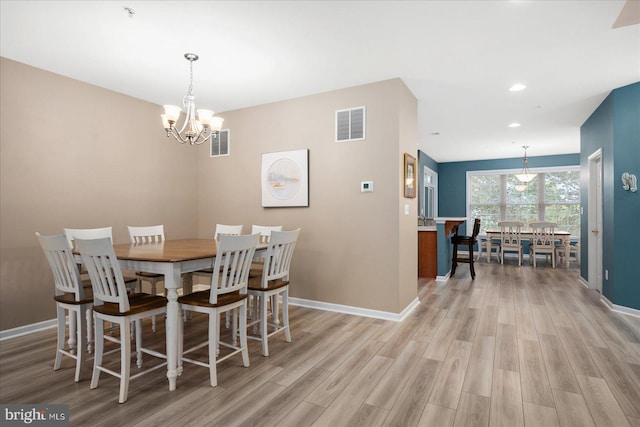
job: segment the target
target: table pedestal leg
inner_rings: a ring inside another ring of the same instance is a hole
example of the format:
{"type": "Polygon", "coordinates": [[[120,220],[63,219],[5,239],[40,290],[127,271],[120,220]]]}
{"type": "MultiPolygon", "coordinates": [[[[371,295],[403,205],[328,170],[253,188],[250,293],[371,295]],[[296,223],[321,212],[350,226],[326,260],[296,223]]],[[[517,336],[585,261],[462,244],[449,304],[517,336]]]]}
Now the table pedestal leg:
{"type": "Polygon", "coordinates": [[[570,262],[570,238],[567,238],[563,240],[564,248],[564,262],[565,268],[569,268],[570,262]]]}
{"type": "Polygon", "coordinates": [[[166,297],[168,301],[167,307],[166,330],[167,371],[167,377],[169,381],[169,390],[173,392],[176,388],[176,381],[178,374],[177,370],[178,348],[178,340],[182,338],[178,336],[178,329],[179,313],[179,305],[177,301],[178,297],[177,288],[180,283],[180,273],[178,269],[174,267],[170,279],[167,274],[165,277],[166,297]]]}

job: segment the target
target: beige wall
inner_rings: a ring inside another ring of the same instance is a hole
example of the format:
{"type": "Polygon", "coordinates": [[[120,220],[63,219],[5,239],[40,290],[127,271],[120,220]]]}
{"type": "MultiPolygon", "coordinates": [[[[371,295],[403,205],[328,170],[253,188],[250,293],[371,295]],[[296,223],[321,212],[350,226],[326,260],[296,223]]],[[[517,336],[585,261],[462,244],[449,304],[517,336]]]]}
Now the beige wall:
{"type": "Polygon", "coordinates": [[[282,225],[287,229],[302,228],[292,267],[292,297],[397,313],[401,312],[417,296],[417,242],[416,199],[404,199],[402,191],[403,153],[408,152],[415,156],[417,152],[416,100],[401,80],[397,79],[224,113],[225,125],[231,132],[231,157],[209,158],[206,147],[199,148],[198,163],[199,191],[199,237],[212,237],[216,223],[243,224],[249,233],[251,224],[282,225]],[[265,153],[309,148],[310,207],[306,208],[261,208],[261,189],[260,182],[261,154],[265,153]],[[366,141],[335,143],[335,110],[366,105],[367,113],[366,141]],[[364,180],[374,180],[374,193],[360,193],[360,183],[364,180]],[[404,204],[410,204],[410,216],[403,216],[404,204]]]}
{"type": "Polygon", "coordinates": [[[92,227],[113,226],[115,242],[128,242],[127,225],[147,225],[163,223],[168,237],[188,237],[197,234],[197,191],[196,150],[168,141],[161,128],[159,106],[1,58],[0,155],[0,330],[55,318],[52,276],[34,235],[35,230],[45,234],[61,233],[63,227],[92,227]]]}
{"type": "Polygon", "coordinates": [[[416,199],[402,198],[403,152],[416,153],[416,100],[403,83],[398,79],[224,113],[225,127],[231,129],[231,157],[209,158],[207,146],[185,147],[165,138],[158,119],[162,107],[2,58],[1,57],[0,216],[0,331],[54,318],[53,289],[51,274],[33,233],[59,234],[63,227],[91,227],[114,226],[114,242],[127,242],[126,225],[164,224],[168,238],[211,237],[216,223],[244,224],[246,233],[252,224],[282,224],[286,229],[303,228],[292,269],[292,297],[398,313],[417,297],[417,256],[416,199]],[[310,208],[262,208],[260,189],[261,153],[308,148],[310,152],[310,208]],[[347,143],[334,143],[335,110],[360,106],[367,107],[367,140],[347,143]],[[374,180],[374,193],[360,193],[361,180],[374,180]],[[409,204],[411,215],[403,215],[404,204],[409,204]]]}

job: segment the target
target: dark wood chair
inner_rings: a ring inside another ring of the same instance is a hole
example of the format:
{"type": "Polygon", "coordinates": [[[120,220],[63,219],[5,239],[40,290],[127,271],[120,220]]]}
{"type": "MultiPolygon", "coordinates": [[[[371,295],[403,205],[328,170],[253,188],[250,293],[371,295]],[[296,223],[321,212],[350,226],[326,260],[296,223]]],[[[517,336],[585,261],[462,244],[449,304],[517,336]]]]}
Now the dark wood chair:
{"type": "Polygon", "coordinates": [[[472,279],[475,279],[473,248],[476,243],[480,228],[480,219],[476,218],[474,222],[473,232],[471,236],[458,235],[458,227],[455,233],[452,237],[453,251],[452,262],[451,277],[454,277],[458,262],[466,263],[470,263],[470,271],[472,279]],[[468,247],[469,257],[458,257],[458,247],[460,245],[468,247]]]}

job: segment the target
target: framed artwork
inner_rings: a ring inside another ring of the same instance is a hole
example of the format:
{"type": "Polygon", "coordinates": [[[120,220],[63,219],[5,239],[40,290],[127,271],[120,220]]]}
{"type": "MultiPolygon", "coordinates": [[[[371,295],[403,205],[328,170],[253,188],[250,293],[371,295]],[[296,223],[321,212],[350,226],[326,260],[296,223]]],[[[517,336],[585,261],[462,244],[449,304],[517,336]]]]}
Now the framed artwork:
{"type": "Polygon", "coordinates": [[[308,194],[308,149],[297,150],[262,154],[261,184],[262,188],[262,207],[309,207],[308,194]]]}
{"type": "Polygon", "coordinates": [[[404,157],[404,198],[416,198],[416,158],[405,152],[404,157]]]}

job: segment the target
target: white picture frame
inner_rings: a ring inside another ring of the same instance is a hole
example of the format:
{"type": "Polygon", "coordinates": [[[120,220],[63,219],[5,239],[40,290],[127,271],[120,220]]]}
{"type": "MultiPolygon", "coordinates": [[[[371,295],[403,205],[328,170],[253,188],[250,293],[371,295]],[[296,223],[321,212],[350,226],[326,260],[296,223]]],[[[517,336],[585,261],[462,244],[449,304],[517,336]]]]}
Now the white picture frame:
{"type": "Polygon", "coordinates": [[[262,207],[309,207],[308,149],[295,150],[262,154],[261,184],[262,194],[262,207]]]}

